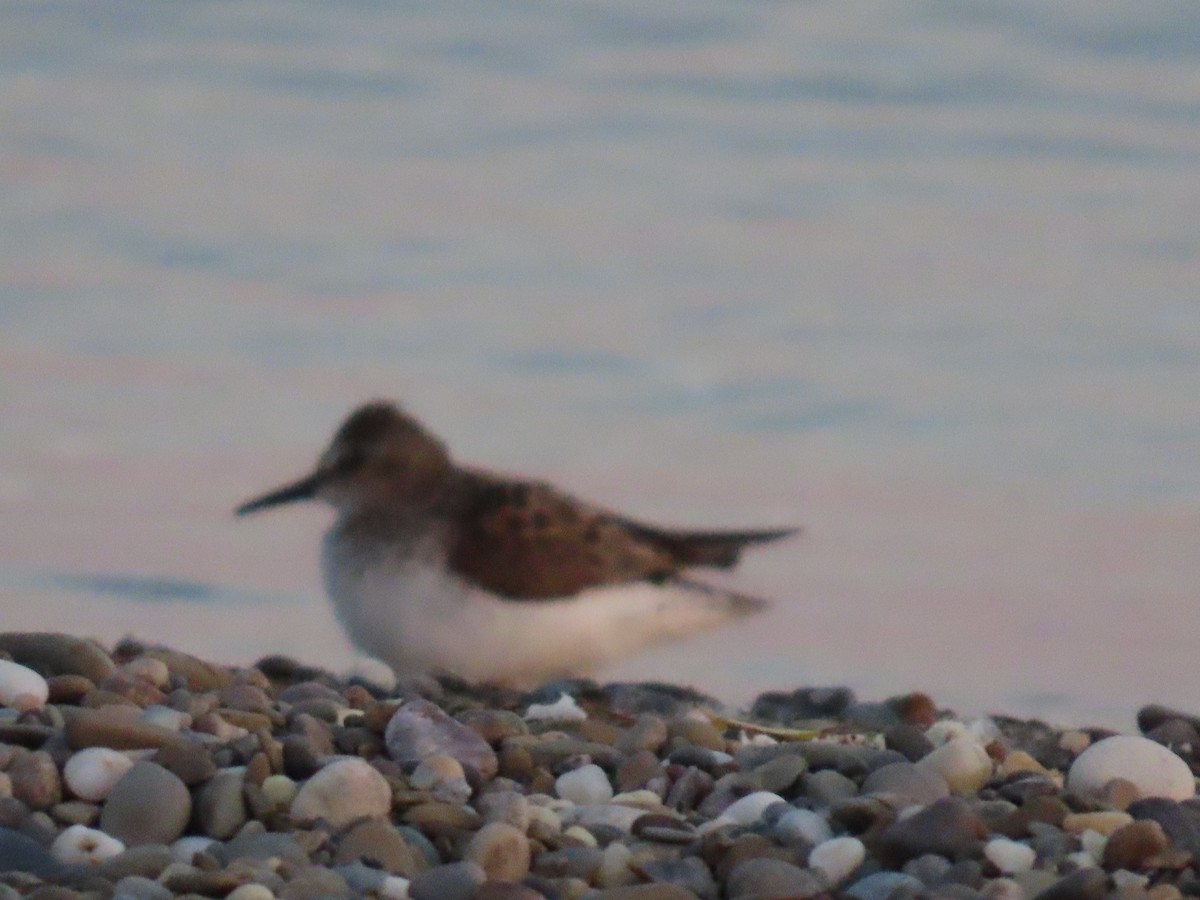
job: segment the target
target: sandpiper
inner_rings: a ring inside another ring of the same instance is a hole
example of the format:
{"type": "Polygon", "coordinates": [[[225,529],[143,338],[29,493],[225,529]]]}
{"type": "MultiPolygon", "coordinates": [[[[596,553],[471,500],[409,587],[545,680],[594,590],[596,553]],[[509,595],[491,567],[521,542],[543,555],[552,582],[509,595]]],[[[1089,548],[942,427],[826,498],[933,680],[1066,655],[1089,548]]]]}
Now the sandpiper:
{"type": "Polygon", "coordinates": [[[326,590],[341,623],[356,646],[402,673],[448,671],[473,680],[502,680],[525,683],[560,675],[581,673],[654,643],[695,633],[763,609],[764,600],[705,584],[684,573],[693,566],[732,568],[744,547],[793,535],[798,529],[697,531],[654,528],[581,500],[543,482],[522,480],[454,463],[443,442],[391,402],[378,401],[361,406],[346,419],[310,474],[239,506],[239,516],[294,500],[319,499],[330,503],[338,514],[323,543],[322,566],[326,590]]]}

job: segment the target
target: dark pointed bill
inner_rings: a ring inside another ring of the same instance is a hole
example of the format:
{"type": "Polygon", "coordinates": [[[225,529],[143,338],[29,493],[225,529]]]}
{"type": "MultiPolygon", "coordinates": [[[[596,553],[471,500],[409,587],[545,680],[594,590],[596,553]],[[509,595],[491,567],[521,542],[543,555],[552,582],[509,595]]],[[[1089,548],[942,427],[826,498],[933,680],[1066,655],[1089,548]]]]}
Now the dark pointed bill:
{"type": "Polygon", "coordinates": [[[312,499],[324,479],[321,472],[315,472],[310,475],[251,500],[243,504],[236,509],[236,514],[242,516],[266,508],[290,502],[312,499]]]}

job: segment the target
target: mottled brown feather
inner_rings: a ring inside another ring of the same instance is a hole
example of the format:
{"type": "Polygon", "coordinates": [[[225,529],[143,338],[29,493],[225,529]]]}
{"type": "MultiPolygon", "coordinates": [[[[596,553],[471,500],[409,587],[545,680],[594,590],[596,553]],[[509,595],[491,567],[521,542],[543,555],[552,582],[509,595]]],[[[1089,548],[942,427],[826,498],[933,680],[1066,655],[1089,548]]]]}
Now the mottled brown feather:
{"type": "Polygon", "coordinates": [[[546,600],[571,596],[588,588],[641,581],[662,582],[688,567],[697,565],[732,566],[744,545],[782,538],[793,531],[695,532],[661,530],[632,521],[579,500],[544,483],[512,480],[473,470],[460,470],[459,503],[454,511],[449,569],[487,590],[509,599],[546,600]]]}

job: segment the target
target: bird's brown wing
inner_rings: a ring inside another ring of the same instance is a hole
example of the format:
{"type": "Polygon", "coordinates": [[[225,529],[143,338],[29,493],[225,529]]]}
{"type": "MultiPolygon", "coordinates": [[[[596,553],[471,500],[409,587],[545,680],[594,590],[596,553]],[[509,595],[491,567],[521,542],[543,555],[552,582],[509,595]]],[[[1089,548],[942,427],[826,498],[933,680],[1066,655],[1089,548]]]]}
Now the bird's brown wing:
{"type": "Polygon", "coordinates": [[[482,472],[464,471],[459,500],[453,515],[453,534],[448,562],[452,571],[493,593],[515,600],[545,600],[571,596],[587,588],[641,581],[660,582],[685,568],[696,565],[732,566],[743,545],[782,537],[791,531],[717,532],[664,531],[633,522],[572,497],[544,483],[502,479],[482,472]]]}

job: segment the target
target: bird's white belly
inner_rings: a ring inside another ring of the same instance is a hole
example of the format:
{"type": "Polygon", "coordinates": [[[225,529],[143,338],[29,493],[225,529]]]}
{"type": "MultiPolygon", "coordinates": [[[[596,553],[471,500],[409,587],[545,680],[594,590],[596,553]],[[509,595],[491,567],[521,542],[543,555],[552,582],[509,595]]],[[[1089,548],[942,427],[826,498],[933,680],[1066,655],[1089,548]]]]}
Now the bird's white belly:
{"type": "Polygon", "coordinates": [[[337,615],[353,642],[361,649],[387,663],[400,674],[443,669],[473,680],[506,679],[527,682],[558,675],[586,672],[610,660],[626,656],[647,645],[713,627],[734,617],[726,597],[675,585],[629,584],[589,590],[567,599],[534,601],[502,599],[461,580],[427,558],[349,560],[330,540],[323,561],[327,589],[337,615]]]}

